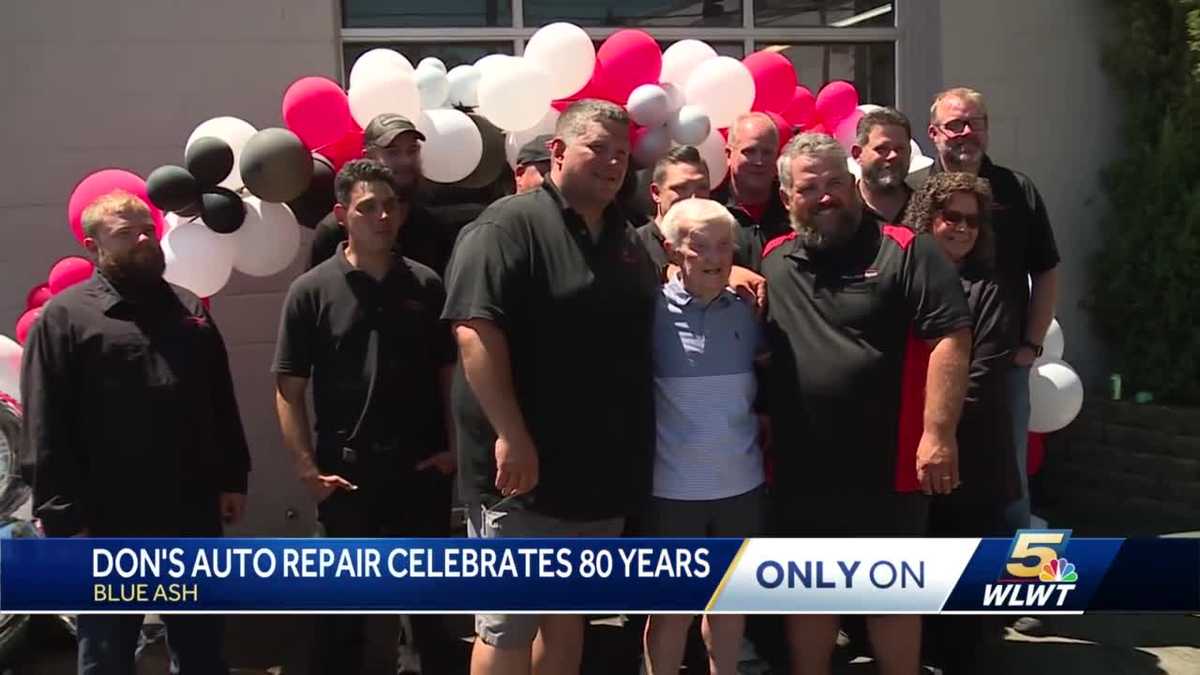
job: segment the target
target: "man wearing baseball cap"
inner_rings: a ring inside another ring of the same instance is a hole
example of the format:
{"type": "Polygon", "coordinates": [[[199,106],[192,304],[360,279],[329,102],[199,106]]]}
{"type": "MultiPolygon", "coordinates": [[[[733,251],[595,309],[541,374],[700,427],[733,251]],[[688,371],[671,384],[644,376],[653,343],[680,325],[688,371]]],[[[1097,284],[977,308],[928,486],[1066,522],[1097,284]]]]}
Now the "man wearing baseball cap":
{"type": "Polygon", "coordinates": [[[522,193],[539,188],[542,184],[545,176],[549,175],[551,160],[548,144],[553,138],[553,134],[544,134],[536,137],[522,146],[517,156],[515,172],[517,193],[522,193]]]}
{"type": "MultiPolygon", "coordinates": [[[[426,138],[407,117],[391,113],[384,113],[373,118],[364,131],[364,150],[366,157],[380,162],[389,168],[394,178],[394,191],[399,202],[400,231],[395,244],[396,253],[417,261],[442,274],[448,260],[453,239],[451,234],[430,211],[415,202],[414,197],[422,179],[421,166],[421,144],[426,138]]],[[[331,214],[318,224],[311,247],[310,268],[328,259],[347,238],[345,230],[331,214]]]]}

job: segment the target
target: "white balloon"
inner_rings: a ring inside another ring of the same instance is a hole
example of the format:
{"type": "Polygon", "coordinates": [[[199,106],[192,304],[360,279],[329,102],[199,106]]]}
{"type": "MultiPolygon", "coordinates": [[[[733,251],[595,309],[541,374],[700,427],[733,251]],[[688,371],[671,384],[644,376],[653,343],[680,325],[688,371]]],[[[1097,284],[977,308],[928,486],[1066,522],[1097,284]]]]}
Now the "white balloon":
{"type": "Polygon", "coordinates": [[[1029,430],[1034,432],[1047,433],[1059,430],[1066,426],[1077,416],[1081,409],[1084,395],[1082,383],[1077,373],[1066,363],[1060,360],[1051,360],[1031,368],[1030,381],[1030,398],[1031,412],[1029,430]]]}
{"type": "Polygon", "coordinates": [[[230,116],[222,116],[205,121],[195,128],[189,137],[185,145],[185,153],[196,140],[203,137],[210,137],[217,138],[223,141],[232,149],[234,158],[233,167],[230,174],[218,184],[228,189],[235,190],[242,188],[243,184],[239,168],[241,152],[250,138],[256,134],[258,130],[247,122],[239,118],[230,116]]]}
{"type": "Polygon", "coordinates": [[[857,106],[857,110],[858,110],[865,114],[885,109],[883,108],[885,107],[874,104],[870,104],[868,103],[857,106]]]}
{"type": "Polygon", "coordinates": [[[640,125],[648,127],[656,127],[666,123],[670,114],[670,99],[668,93],[656,84],[645,84],[637,87],[630,93],[626,107],[632,120],[640,125]]]}
{"type": "Polygon", "coordinates": [[[465,113],[452,109],[433,109],[424,111],[418,119],[417,128],[427,137],[422,147],[422,159],[423,175],[431,181],[443,183],[453,183],[467,177],[477,166],[482,156],[483,140],[477,126],[465,113]]]}
{"type": "Polygon", "coordinates": [[[425,69],[435,69],[439,71],[444,75],[447,74],[447,69],[443,61],[435,57],[426,57],[420,61],[416,69],[418,70],[425,69]]]}
{"type": "Polygon", "coordinates": [[[493,66],[484,68],[478,91],[479,106],[477,110],[499,128],[509,131],[517,131],[527,129],[535,125],[545,116],[552,99],[549,90],[549,75],[539,67],[521,57],[507,57],[506,61],[499,62],[493,66]]]}
{"type": "Polygon", "coordinates": [[[20,382],[21,363],[23,348],[16,341],[4,335],[0,335],[0,392],[21,401],[20,382]]]}
{"type": "Polygon", "coordinates": [[[596,58],[595,46],[585,31],[576,25],[564,22],[556,22],[540,28],[529,40],[524,51],[524,58],[537,65],[547,72],[550,77],[550,93],[552,99],[566,98],[580,91],[592,77],[596,58]]]}
{"type": "Polygon", "coordinates": [[[700,64],[692,73],[685,87],[686,98],[690,104],[699,105],[708,113],[712,125],[716,128],[730,127],[739,115],[749,112],[755,96],[755,85],[749,70],[739,61],[731,57],[720,56],[700,64]]]}
{"type": "Polygon", "coordinates": [[[264,202],[256,197],[246,197],[244,201],[246,208],[246,218],[242,226],[230,236],[234,239],[236,250],[233,264],[236,269],[248,275],[260,277],[271,276],[284,270],[292,263],[300,246],[300,227],[290,209],[284,204],[264,202]]]}
{"type": "Polygon", "coordinates": [[[725,140],[717,130],[713,129],[705,140],[697,147],[708,168],[711,189],[716,189],[724,180],[729,167],[725,151],[725,140]]]}
{"type": "Polygon", "coordinates": [[[706,112],[698,106],[690,105],[685,105],[674,115],[670,118],[668,124],[671,136],[678,143],[682,145],[698,145],[704,142],[712,130],[709,118],[706,112]]]}
{"type": "Polygon", "coordinates": [[[718,56],[717,52],[706,43],[693,39],[685,39],[672,44],[663,53],[661,74],[658,80],[675,84],[681,87],[685,87],[693,71],[701,64],[718,56]]]}
{"type": "Polygon", "coordinates": [[[412,73],[414,69],[410,61],[400,53],[394,50],[385,48],[377,48],[360,55],[352,67],[349,80],[349,88],[352,89],[379,75],[388,75],[397,72],[405,72],[412,73]]]}
{"type": "Polygon", "coordinates": [[[459,105],[472,108],[478,105],[477,91],[481,73],[474,65],[459,65],[449,71],[447,78],[449,87],[448,100],[449,105],[459,105]]]}
{"type": "Polygon", "coordinates": [[[1057,319],[1053,319],[1048,329],[1043,342],[1043,356],[1040,358],[1047,361],[1052,360],[1061,360],[1065,349],[1065,341],[1061,326],[1057,319]]]}
{"type": "Polygon", "coordinates": [[[514,57],[504,54],[496,54],[484,55],[472,65],[482,73],[492,67],[505,62],[509,59],[514,57]]]}
{"type": "Polygon", "coordinates": [[[173,225],[163,238],[161,243],[166,263],[164,278],[171,283],[187,288],[201,298],[213,296],[225,286],[231,275],[235,253],[235,235],[222,235],[213,231],[199,219],[192,220],[179,218],[174,214],[168,214],[167,219],[173,221],[173,225]]]}
{"type": "Polygon", "coordinates": [[[682,108],[687,102],[681,85],[667,82],[662,82],[658,85],[667,93],[669,101],[669,110],[673,113],[682,108]]]}
{"type": "Polygon", "coordinates": [[[415,75],[416,82],[420,97],[422,107],[426,109],[442,107],[446,102],[449,94],[450,85],[445,72],[432,67],[417,68],[415,75]]]}
{"type": "Polygon", "coordinates": [[[421,95],[418,89],[414,72],[394,71],[386,74],[382,73],[352,87],[348,93],[349,103],[353,118],[364,129],[377,114],[394,113],[402,115],[411,120],[415,120],[421,111],[421,95]]]}
{"type": "Polygon", "coordinates": [[[520,150],[524,145],[538,136],[545,134],[553,134],[560,114],[556,109],[550,108],[542,119],[534,126],[525,130],[506,133],[506,155],[509,163],[515,170],[517,157],[520,150]]]}
{"type": "Polygon", "coordinates": [[[670,149],[671,143],[671,136],[666,126],[664,125],[652,129],[643,134],[633,152],[634,157],[642,166],[651,166],[670,149]]]}

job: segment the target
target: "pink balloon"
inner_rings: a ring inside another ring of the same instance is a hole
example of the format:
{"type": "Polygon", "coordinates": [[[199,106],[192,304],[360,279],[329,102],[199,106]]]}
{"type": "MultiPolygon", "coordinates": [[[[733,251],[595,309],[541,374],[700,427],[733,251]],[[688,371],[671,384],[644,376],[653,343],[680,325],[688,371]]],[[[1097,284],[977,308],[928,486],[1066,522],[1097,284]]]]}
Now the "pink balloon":
{"type": "Polygon", "coordinates": [[[603,71],[602,79],[598,81],[599,96],[622,105],[626,102],[631,92],[640,85],[657,82],[662,67],[662,53],[655,39],[641,30],[625,29],[615,33],[605,40],[597,52],[597,66],[603,71]]]}
{"type": "Polygon", "coordinates": [[[796,86],[793,91],[790,101],[781,112],[784,118],[792,124],[805,128],[811,127],[815,122],[816,113],[815,98],[810,90],[802,86],[796,86]]]}
{"type": "Polygon", "coordinates": [[[59,260],[51,269],[48,276],[48,286],[51,294],[56,295],[66,289],[89,278],[94,270],[94,265],[87,259],[75,256],[71,256],[59,260]]]}
{"type": "Polygon", "coordinates": [[[53,295],[47,283],[42,283],[31,288],[27,294],[26,302],[25,311],[38,308],[44,305],[53,295]]]}
{"type": "Polygon", "coordinates": [[[865,114],[861,111],[856,109],[847,117],[842,120],[834,130],[834,136],[848,153],[856,138],[858,123],[865,114]]]}
{"type": "Polygon", "coordinates": [[[139,198],[149,209],[155,225],[156,237],[161,239],[164,231],[164,224],[162,212],[152,204],[148,196],[145,181],[134,173],[121,169],[112,168],[98,171],[89,175],[77,184],[70,196],[68,206],[68,219],[72,232],[77,240],[82,244],[84,237],[81,220],[83,211],[99,198],[117,190],[125,191],[139,198]]]}
{"type": "Polygon", "coordinates": [[[742,62],[750,72],[755,84],[755,98],[751,109],[755,111],[765,111],[780,112],[790,103],[797,85],[795,69],[789,60],[778,52],[758,51],[746,57],[742,62]]]}
{"type": "Polygon", "coordinates": [[[298,80],[288,87],[283,98],[282,113],[286,126],[298,136],[310,150],[317,151],[321,148],[337,142],[356,125],[351,114],[347,95],[335,81],[322,77],[306,77],[298,80]]]}
{"type": "Polygon", "coordinates": [[[779,135],[779,150],[781,151],[791,139],[793,135],[792,126],[782,115],[776,112],[768,112],[765,114],[769,115],[776,125],[779,135]]]}
{"type": "Polygon", "coordinates": [[[28,310],[20,316],[15,327],[15,336],[18,343],[24,345],[27,337],[34,323],[43,311],[41,307],[28,310]]]}
{"type": "Polygon", "coordinates": [[[817,115],[826,127],[836,129],[839,123],[852,114],[859,104],[858,93],[852,84],[844,81],[834,81],[825,85],[817,95],[815,104],[817,115]]]}

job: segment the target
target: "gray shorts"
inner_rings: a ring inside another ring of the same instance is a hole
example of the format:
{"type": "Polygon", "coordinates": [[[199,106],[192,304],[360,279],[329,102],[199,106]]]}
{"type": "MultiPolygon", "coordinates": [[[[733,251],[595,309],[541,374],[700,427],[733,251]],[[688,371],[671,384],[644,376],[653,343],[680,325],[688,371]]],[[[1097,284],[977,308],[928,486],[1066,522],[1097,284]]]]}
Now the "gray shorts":
{"type": "MultiPolygon", "coordinates": [[[[624,517],[579,521],[562,519],[526,510],[515,503],[511,510],[505,506],[495,509],[476,507],[468,509],[468,536],[475,538],[530,538],[619,537],[624,529],[624,517]]],[[[543,616],[534,614],[476,614],[475,619],[475,633],[484,643],[497,648],[515,648],[531,644],[536,636],[543,616]]]]}
{"type": "Polygon", "coordinates": [[[652,497],[643,519],[640,535],[652,537],[756,537],[765,534],[769,505],[765,484],[748,492],[727,498],[708,500],[681,500],[652,497]]]}

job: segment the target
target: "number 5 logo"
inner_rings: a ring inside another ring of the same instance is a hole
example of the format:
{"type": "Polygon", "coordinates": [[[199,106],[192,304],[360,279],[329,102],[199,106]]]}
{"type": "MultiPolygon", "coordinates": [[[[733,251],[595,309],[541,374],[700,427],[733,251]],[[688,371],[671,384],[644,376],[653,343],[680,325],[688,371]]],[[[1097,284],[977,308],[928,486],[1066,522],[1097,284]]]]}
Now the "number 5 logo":
{"type": "Polygon", "coordinates": [[[1036,580],[1043,566],[1063,555],[1072,530],[1019,530],[1015,536],[1007,558],[1005,570],[1009,577],[1024,580],[1036,580]]]}

